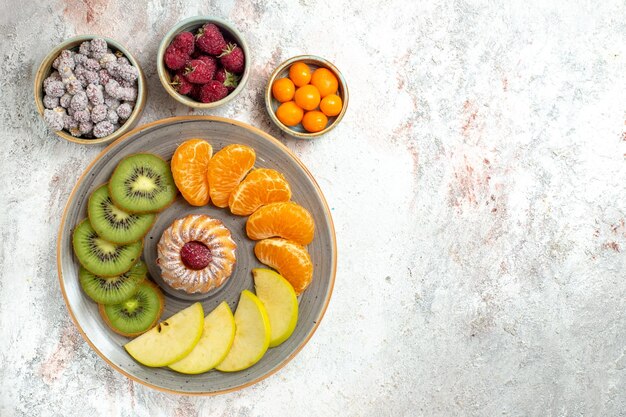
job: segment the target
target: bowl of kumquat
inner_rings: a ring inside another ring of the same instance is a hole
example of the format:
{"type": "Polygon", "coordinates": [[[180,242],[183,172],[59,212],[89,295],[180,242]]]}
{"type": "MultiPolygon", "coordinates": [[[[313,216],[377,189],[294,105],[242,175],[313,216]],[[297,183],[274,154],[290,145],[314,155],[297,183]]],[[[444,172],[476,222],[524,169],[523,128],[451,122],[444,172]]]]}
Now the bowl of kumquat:
{"type": "Polygon", "coordinates": [[[346,82],[339,70],[330,62],[320,57],[309,55],[304,55],[291,58],[284,62],[276,68],[270,77],[265,94],[266,108],[271,119],[281,130],[290,135],[299,138],[307,139],[321,136],[335,127],[342,119],[347,109],[348,101],[348,91],[346,82]]]}

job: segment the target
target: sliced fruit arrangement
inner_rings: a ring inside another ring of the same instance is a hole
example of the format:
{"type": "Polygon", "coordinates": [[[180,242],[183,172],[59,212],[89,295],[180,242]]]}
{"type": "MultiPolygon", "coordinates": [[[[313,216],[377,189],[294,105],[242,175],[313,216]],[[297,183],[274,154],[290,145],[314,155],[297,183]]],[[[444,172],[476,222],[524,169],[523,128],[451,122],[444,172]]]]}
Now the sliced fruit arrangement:
{"type": "Polygon", "coordinates": [[[181,144],[175,151],[171,161],[171,169],[174,181],[177,187],[186,201],[193,206],[203,206],[209,203],[209,185],[207,175],[208,165],[213,153],[212,147],[207,141],[200,139],[190,139],[181,144]]]}
{"type": "Polygon", "coordinates": [[[275,238],[269,238],[257,242],[254,249],[255,254],[259,261],[277,270],[294,288],[296,294],[301,294],[308,286],[311,283],[313,275],[313,264],[306,248],[294,242],[285,239],[275,238]]]}
{"type": "Polygon", "coordinates": [[[204,139],[191,139],[184,142],[176,149],[170,165],[158,156],[145,153],[130,155],[119,163],[108,183],[97,188],[89,198],[88,217],[76,226],[73,236],[74,251],[81,265],[79,279],[83,291],[99,305],[99,311],[104,321],[114,332],[127,337],[137,337],[124,346],[130,355],[142,364],[152,367],[168,366],[172,370],[187,374],[196,374],[215,369],[225,372],[245,370],[259,361],[270,347],[278,346],[293,334],[298,320],[298,296],[312,282],[313,264],[305,246],[313,241],[315,225],[311,212],[291,200],[291,187],[281,172],[267,168],[253,168],[257,157],[253,148],[237,144],[224,147],[214,155],[211,144],[204,139]],[[198,302],[158,323],[164,308],[163,292],[147,277],[147,265],[139,259],[143,248],[143,239],[156,219],[156,214],[172,203],[179,190],[189,205],[202,206],[210,202],[219,207],[228,207],[233,214],[247,216],[246,233],[250,239],[257,240],[254,251],[259,261],[277,270],[256,268],[252,271],[256,294],[246,290],[242,291],[234,316],[227,303],[223,302],[205,317],[202,305],[198,302]]]}
{"type": "MultiPolygon", "coordinates": [[[[143,365],[154,367],[166,366],[175,371],[187,374],[199,374],[215,369],[224,372],[235,372],[249,368],[259,361],[270,347],[276,347],[288,339],[295,330],[298,318],[298,302],[294,289],[288,281],[276,272],[268,269],[253,269],[256,295],[248,290],[242,291],[234,316],[226,302],[222,303],[205,317],[200,303],[196,303],[160,323],[124,346],[130,355],[143,365]]],[[[142,313],[141,308],[147,305],[154,309],[142,299],[145,284],[141,284],[137,295],[118,305],[99,307],[104,319],[122,335],[140,334],[154,315],[142,313]]]]}
{"type": "Polygon", "coordinates": [[[223,208],[228,207],[229,197],[232,192],[239,184],[254,165],[256,160],[256,155],[255,150],[245,145],[233,144],[225,147],[216,153],[209,163],[207,173],[211,200],[215,206],[223,208]]]}
{"type": "Polygon", "coordinates": [[[99,304],[99,311],[106,324],[115,332],[123,336],[129,337],[136,336],[145,332],[153,327],[159,319],[162,313],[164,306],[163,296],[159,288],[153,283],[146,280],[140,284],[138,289],[132,296],[118,304],[103,305],[99,304]]]}
{"type": "Polygon", "coordinates": [[[91,225],[88,219],[84,219],[75,229],[73,235],[73,245],[76,256],[83,267],[94,274],[103,277],[112,277],[120,275],[128,271],[138,260],[143,247],[143,241],[138,241],[133,243],[122,245],[112,243],[100,238],[91,225]]]}
{"type": "Polygon", "coordinates": [[[138,261],[130,270],[118,276],[110,277],[105,277],[94,275],[82,266],[79,273],[79,281],[84,292],[97,303],[107,305],[120,303],[126,300],[136,293],[141,283],[146,279],[147,273],[147,265],[142,261],[138,261]]]}
{"type": "Polygon", "coordinates": [[[159,288],[147,278],[147,266],[140,258],[143,248],[143,239],[154,223],[157,211],[161,210],[172,202],[177,192],[168,163],[153,154],[135,154],[127,157],[118,164],[110,181],[94,190],[89,198],[87,211],[88,217],[76,226],[73,233],[73,245],[75,254],[80,264],[79,281],[84,292],[99,305],[99,311],[105,322],[113,331],[125,336],[136,336],[152,328],[159,319],[164,307],[164,298],[159,288]],[[113,194],[124,204],[123,208],[117,203],[113,194]]]}
{"type": "Polygon", "coordinates": [[[143,214],[133,214],[125,211],[114,205],[109,193],[107,184],[104,184],[95,190],[91,195],[88,202],[88,213],[89,221],[93,228],[100,237],[110,242],[120,244],[125,244],[138,241],[145,236],[152,226],[157,216],[153,213],[143,214]]]}
{"type": "Polygon", "coordinates": [[[229,199],[229,205],[231,213],[246,216],[251,214],[261,206],[274,202],[283,202],[291,200],[291,189],[283,174],[275,170],[266,168],[260,168],[252,171],[246,177],[231,193],[229,199]]]}
{"type": "Polygon", "coordinates": [[[257,296],[261,301],[265,307],[267,312],[271,330],[269,347],[275,347],[279,345],[289,338],[295,329],[298,318],[298,301],[294,290],[291,284],[283,277],[274,271],[267,269],[256,268],[252,270],[255,286],[255,291],[257,296]]]}
{"type": "Polygon", "coordinates": [[[265,307],[258,297],[248,290],[244,290],[241,294],[235,315],[236,330],[234,340],[231,348],[224,360],[217,365],[216,369],[225,372],[234,372],[246,369],[258,362],[263,356],[269,347],[271,330],[268,316],[265,307]]]}
{"type": "Polygon", "coordinates": [[[158,156],[148,153],[131,155],[123,159],[117,166],[108,184],[111,198],[116,206],[131,213],[143,213],[158,212],[172,204],[177,194],[177,189],[168,163],[158,156]]]}
{"type": "Polygon", "coordinates": [[[171,203],[177,192],[168,164],[160,158],[151,154],[135,154],[127,157],[118,164],[110,181],[94,190],[89,199],[88,206],[88,218],[77,225],[73,233],[73,245],[76,256],[86,271],[99,278],[116,277],[117,280],[137,263],[143,248],[143,238],[155,221],[156,212],[171,203]],[[114,194],[118,194],[118,198],[128,204],[122,208],[116,201],[114,194]],[[147,214],[137,214],[138,211],[152,211],[147,214]]]}
{"type": "Polygon", "coordinates": [[[312,72],[309,66],[304,62],[296,62],[290,66],[288,77],[275,80],[272,86],[272,95],[280,104],[276,111],[276,115],[279,121],[285,125],[291,127],[301,124],[304,129],[311,133],[319,132],[328,126],[328,117],[340,115],[343,105],[341,97],[337,95],[338,87],[338,80],[334,73],[328,69],[321,67],[312,72]]]}
{"type": "Polygon", "coordinates": [[[271,203],[260,208],[248,217],[246,224],[246,232],[248,237],[253,240],[259,240],[274,237],[279,237],[293,241],[304,246],[309,244],[313,240],[315,227],[313,217],[306,209],[294,202],[278,202],[276,203],[271,203]]]}
{"type": "Polygon", "coordinates": [[[200,339],[204,328],[204,313],[201,303],[196,303],[161,322],[150,330],[126,344],[124,346],[128,353],[136,360],[144,365],[151,367],[167,366],[182,359],[192,351],[200,339]]]}
{"type": "MultiPolygon", "coordinates": [[[[256,159],[255,150],[245,145],[235,144],[225,146],[212,157],[212,147],[207,141],[200,139],[190,139],[181,144],[174,153],[171,164],[171,169],[175,184],[183,196],[192,206],[205,206],[210,200],[216,207],[229,207],[232,213],[238,215],[250,215],[258,208],[269,203],[290,201],[291,189],[283,174],[275,170],[267,168],[253,169],[256,159]]],[[[114,195],[112,201],[117,201],[114,195]]]]}
{"type": "Polygon", "coordinates": [[[204,322],[203,331],[200,339],[192,351],[185,357],[179,361],[169,365],[170,368],[178,372],[189,374],[197,374],[209,371],[222,362],[230,350],[234,339],[236,326],[232,311],[226,302],[222,302],[221,304],[205,317],[204,322]]]}

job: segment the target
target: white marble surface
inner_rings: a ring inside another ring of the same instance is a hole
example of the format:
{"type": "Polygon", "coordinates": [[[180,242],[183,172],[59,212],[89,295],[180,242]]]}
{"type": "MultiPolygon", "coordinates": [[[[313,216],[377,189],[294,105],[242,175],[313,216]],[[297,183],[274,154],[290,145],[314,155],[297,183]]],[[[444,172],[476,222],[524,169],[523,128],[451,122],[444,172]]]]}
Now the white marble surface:
{"type": "Polygon", "coordinates": [[[515,416],[626,415],[626,115],[626,7],[623,1],[590,2],[566,1],[495,2],[302,0],[298,2],[77,0],[27,2],[1,1],[0,147],[0,416],[331,416],[500,415],[515,416]],[[256,386],[214,398],[194,398],[160,393],[131,382],[105,364],[80,337],[66,311],[56,277],[55,242],[62,209],[79,174],[101,149],[66,143],[49,133],[35,112],[31,86],[35,69],[50,47],[78,33],[112,35],[135,52],[148,76],[149,96],[142,122],[193,112],[166,96],[155,73],[155,52],[162,35],[177,21],[196,14],[215,14],[236,24],[250,43],[254,65],[248,89],[231,104],[209,114],[232,117],[269,131],[294,151],[315,174],[333,210],[339,245],[339,264],[335,290],[328,312],[313,339],[287,367],[256,386]],[[283,136],[270,123],[262,104],[262,91],[271,69],[283,60],[300,53],[318,54],[335,62],[347,78],[351,94],[350,107],[342,124],[323,139],[303,143],[283,136]]]}

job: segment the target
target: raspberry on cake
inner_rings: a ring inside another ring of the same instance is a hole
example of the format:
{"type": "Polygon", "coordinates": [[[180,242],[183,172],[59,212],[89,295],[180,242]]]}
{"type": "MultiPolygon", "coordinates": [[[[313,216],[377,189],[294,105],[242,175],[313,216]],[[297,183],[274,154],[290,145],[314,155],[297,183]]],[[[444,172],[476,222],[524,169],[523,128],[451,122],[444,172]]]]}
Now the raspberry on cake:
{"type": "Polygon", "coordinates": [[[157,247],[158,254],[157,263],[161,270],[163,280],[173,288],[185,291],[190,294],[195,293],[206,293],[222,285],[231,275],[236,259],[236,244],[232,238],[230,232],[220,220],[204,215],[190,215],[181,219],[177,219],[163,233],[157,247]]]}

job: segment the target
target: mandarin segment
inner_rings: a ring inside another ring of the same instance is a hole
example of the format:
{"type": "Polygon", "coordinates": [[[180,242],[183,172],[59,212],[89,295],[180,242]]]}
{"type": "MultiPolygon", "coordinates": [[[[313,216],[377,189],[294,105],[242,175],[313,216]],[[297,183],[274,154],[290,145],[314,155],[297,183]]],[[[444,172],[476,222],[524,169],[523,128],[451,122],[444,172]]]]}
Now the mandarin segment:
{"type": "Polygon", "coordinates": [[[239,144],[233,144],[225,147],[216,153],[210,161],[208,166],[207,175],[211,200],[215,206],[223,208],[229,206],[229,198],[232,192],[240,183],[244,178],[248,172],[254,165],[256,158],[255,150],[250,147],[239,144]]]}
{"type": "Polygon", "coordinates": [[[248,216],[260,207],[267,204],[275,202],[283,202],[291,200],[291,190],[289,185],[282,173],[272,169],[260,168],[252,171],[235,189],[230,196],[228,204],[232,213],[236,215],[248,216]]]}
{"type": "Polygon", "coordinates": [[[294,242],[285,239],[275,238],[271,238],[262,240],[256,243],[254,250],[256,256],[260,262],[278,271],[293,286],[295,291],[298,295],[304,291],[312,281],[313,273],[313,264],[309,254],[304,247],[294,242]]]}
{"type": "Polygon", "coordinates": [[[279,202],[269,204],[260,208],[250,215],[246,223],[246,232],[249,238],[253,240],[259,240],[274,237],[281,237],[295,242],[304,246],[308,245],[314,238],[314,220],[308,210],[294,202],[279,202]]]}
{"type": "Polygon", "coordinates": [[[175,151],[171,161],[171,168],[174,181],[177,187],[186,201],[193,206],[203,206],[209,203],[209,183],[207,177],[207,173],[208,165],[213,153],[212,147],[207,141],[200,139],[190,139],[181,144],[175,151]]]}

